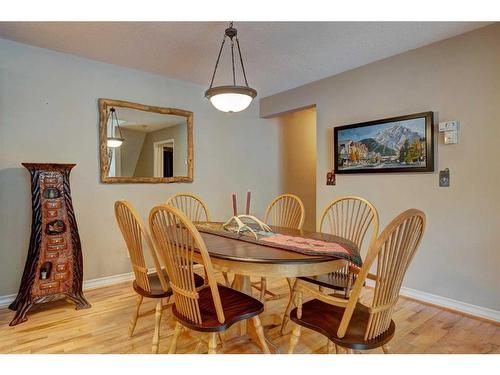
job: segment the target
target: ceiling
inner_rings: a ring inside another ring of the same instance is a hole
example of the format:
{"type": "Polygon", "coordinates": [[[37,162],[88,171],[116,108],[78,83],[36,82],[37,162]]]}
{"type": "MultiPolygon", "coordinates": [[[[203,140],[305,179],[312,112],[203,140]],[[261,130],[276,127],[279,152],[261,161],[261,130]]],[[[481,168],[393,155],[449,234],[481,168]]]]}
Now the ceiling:
{"type": "MultiPolygon", "coordinates": [[[[444,39],[488,25],[484,22],[235,22],[240,42],[249,84],[256,89],[261,97],[289,89],[444,39]]],[[[0,37],[105,62],[163,75],[173,78],[208,86],[227,22],[0,22],[0,37]]],[[[231,78],[229,50],[221,58],[216,84],[230,83],[231,78]]]]}

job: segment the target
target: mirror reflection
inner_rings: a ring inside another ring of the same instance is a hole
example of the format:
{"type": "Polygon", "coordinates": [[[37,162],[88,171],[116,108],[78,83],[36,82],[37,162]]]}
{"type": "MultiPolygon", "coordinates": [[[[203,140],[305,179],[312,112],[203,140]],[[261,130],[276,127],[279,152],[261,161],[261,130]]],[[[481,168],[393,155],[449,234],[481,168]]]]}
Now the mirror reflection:
{"type": "Polygon", "coordinates": [[[193,146],[192,138],[193,116],[192,112],[180,109],[151,106],[124,101],[108,99],[99,99],[101,181],[107,183],[153,183],[192,182],[193,170],[193,146]]]}

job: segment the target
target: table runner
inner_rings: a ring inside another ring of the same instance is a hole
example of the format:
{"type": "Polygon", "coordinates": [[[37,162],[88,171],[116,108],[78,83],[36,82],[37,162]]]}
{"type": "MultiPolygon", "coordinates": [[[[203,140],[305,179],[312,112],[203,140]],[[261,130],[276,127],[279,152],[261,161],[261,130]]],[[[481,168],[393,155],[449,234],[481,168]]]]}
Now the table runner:
{"type": "Polygon", "coordinates": [[[268,232],[256,231],[257,235],[257,239],[252,235],[234,232],[226,230],[222,227],[223,223],[209,222],[196,222],[195,225],[200,232],[207,233],[257,244],[300,253],[308,255],[320,255],[343,259],[348,261],[361,268],[362,262],[357,247],[349,241],[338,236],[326,235],[334,241],[330,241],[272,232],[268,232]]]}

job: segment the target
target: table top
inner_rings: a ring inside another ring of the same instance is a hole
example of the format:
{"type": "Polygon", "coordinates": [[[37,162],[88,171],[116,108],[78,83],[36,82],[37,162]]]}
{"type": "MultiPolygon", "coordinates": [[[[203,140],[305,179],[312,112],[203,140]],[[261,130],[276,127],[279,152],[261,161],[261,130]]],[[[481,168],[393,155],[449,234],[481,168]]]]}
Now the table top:
{"type": "MultiPolygon", "coordinates": [[[[276,264],[306,264],[331,261],[337,259],[330,256],[307,255],[292,251],[257,244],[240,240],[207,233],[200,233],[206,245],[208,251],[211,257],[227,260],[242,262],[276,264]]],[[[315,239],[331,242],[348,242],[354,248],[358,248],[355,244],[343,238],[324,233],[313,232],[309,231],[277,227],[271,227],[273,232],[278,233],[315,239]]]]}

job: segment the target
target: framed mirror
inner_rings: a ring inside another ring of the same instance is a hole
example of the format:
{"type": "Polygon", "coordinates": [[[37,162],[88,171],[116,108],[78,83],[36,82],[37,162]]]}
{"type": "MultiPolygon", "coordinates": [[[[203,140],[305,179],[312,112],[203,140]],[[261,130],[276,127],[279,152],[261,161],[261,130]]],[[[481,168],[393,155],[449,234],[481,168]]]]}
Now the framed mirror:
{"type": "Polygon", "coordinates": [[[100,121],[99,131],[100,135],[100,162],[101,182],[106,183],[166,183],[193,182],[193,113],[182,109],[158,107],[118,100],[100,98],[98,102],[100,121]]]}

